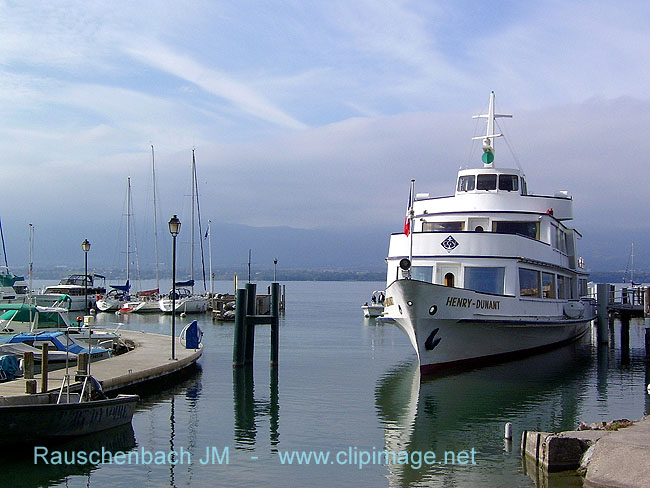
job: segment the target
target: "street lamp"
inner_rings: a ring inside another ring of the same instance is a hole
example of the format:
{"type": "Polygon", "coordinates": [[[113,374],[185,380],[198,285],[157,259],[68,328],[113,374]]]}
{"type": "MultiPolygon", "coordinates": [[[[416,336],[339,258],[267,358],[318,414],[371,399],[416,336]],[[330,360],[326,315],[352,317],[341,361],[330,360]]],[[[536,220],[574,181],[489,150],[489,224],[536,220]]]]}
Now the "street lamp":
{"type": "Polygon", "coordinates": [[[84,304],[85,315],[88,315],[89,312],[88,307],[87,293],[88,275],[88,253],[91,247],[91,244],[86,238],[81,245],[83,252],[84,250],[85,262],[84,288],[84,298],[85,306],[84,304]]]}
{"type": "Polygon", "coordinates": [[[277,282],[276,276],[277,274],[277,265],[278,259],[276,258],[274,258],[274,282],[277,282]]]}
{"type": "Polygon", "coordinates": [[[172,260],[172,305],[171,312],[172,310],[171,331],[171,359],[175,361],[175,311],[176,291],[176,287],[175,283],[176,279],[176,238],[180,231],[181,223],[177,216],[175,213],[168,223],[170,233],[172,236],[173,241],[172,260]]]}

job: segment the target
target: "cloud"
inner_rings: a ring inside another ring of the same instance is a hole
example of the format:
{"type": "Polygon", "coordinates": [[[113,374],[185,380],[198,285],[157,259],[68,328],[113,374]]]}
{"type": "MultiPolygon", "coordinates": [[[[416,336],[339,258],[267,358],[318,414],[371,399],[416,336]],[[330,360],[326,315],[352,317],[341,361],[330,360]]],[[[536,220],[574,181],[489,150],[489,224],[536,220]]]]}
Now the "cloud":
{"type": "Polygon", "coordinates": [[[293,129],[304,129],[306,125],[287,114],[241,82],[234,79],[226,74],[204,66],[187,55],[181,55],[160,44],[147,42],[145,50],[134,47],[126,47],[125,51],[140,61],[194,84],[209,93],[227,100],[248,114],[275,124],[293,129]]]}

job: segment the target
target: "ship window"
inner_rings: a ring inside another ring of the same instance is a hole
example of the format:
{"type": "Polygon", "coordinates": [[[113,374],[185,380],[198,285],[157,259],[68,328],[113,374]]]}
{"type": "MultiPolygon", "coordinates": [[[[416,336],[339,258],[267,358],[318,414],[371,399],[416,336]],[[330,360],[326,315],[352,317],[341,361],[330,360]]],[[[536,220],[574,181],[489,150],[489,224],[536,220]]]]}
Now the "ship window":
{"type": "Polygon", "coordinates": [[[583,297],[588,295],[587,287],[587,280],[585,279],[579,279],[578,281],[579,291],[578,289],[579,295],[579,297],[583,297]]]}
{"type": "Polygon", "coordinates": [[[542,272],[542,289],[544,298],[556,298],[555,290],[554,275],[546,272],[542,272]]]}
{"type": "Polygon", "coordinates": [[[526,181],[522,176],[521,179],[521,194],[523,195],[527,195],[527,186],[526,181]]]}
{"type": "Polygon", "coordinates": [[[497,184],[497,174],[481,174],[477,176],[477,190],[496,190],[497,184]]]}
{"type": "Polygon", "coordinates": [[[539,271],[524,268],[520,268],[519,271],[520,296],[525,297],[539,297],[539,271]]]}
{"type": "Polygon", "coordinates": [[[427,282],[432,284],[433,278],[433,266],[411,266],[411,273],[412,279],[427,282]]]}
{"type": "Polygon", "coordinates": [[[453,221],[451,222],[423,222],[423,232],[432,232],[436,231],[451,232],[462,231],[464,223],[461,221],[453,221]]]}
{"type": "Polygon", "coordinates": [[[502,295],[504,292],[504,284],[505,268],[501,267],[471,267],[467,266],[464,270],[464,288],[482,292],[502,295]]]}
{"type": "Polygon", "coordinates": [[[557,296],[561,299],[565,299],[569,298],[568,289],[568,278],[562,275],[557,275],[557,296]]]}
{"type": "Polygon", "coordinates": [[[528,222],[506,221],[498,221],[494,222],[494,232],[512,234],[517,234],[536,239],[537,237],[537,222],[528,222]]]}
{"type": "Polygon", "coordinates": [[[501,174],[499,177],[499,190],[510,191],[518,191],[518,177],[515,175],[508,175],[501,174]]]}
{"type": "Polygon", "coordinates": [[[457,191],[461,192],[462,191],[471,191],[475,189],[475,175],[468,175],[459,177],[457,191]]]}

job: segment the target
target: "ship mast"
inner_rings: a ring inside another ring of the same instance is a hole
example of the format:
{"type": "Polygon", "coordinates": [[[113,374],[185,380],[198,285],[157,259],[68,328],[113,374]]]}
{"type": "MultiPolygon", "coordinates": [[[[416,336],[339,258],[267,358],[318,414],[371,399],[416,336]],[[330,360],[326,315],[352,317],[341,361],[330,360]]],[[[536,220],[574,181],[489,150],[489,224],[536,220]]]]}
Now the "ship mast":
{"type": "Polygon", "coordinates": [[[487,119],[486,135],[484,136],[474,137],[473,140],[483,140],[483,151],[482,160],[486,168],[492,168],[494,160],[494,145],[493,147],[494,138],[502,136],[504,134],[494,134],[494,124],[496,118],[512,118],[512,114],[495,114],[494,109],[494,105],[495,95],[493,90],[490,94],[488,114],[475,115],[473,118],[483,118],[487,119]]]}

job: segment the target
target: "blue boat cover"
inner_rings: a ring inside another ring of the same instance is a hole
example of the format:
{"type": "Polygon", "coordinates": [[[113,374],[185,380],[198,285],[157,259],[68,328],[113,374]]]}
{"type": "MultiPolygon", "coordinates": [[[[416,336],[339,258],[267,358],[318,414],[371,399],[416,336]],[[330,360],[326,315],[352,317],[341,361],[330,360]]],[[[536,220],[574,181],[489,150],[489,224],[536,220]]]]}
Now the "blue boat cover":
{"type": "Polygon", "coordinates": [[[129,280],[127,280],[125,285],[111,285],[110,284],[111,288],[122,291],[126,293],[130,290],[130,284],[129,280]]]}
{"type": "Polygon", "coordinates": [[[194,286],[195,281],[193,280],[189,280],[181,282],[176,282],[175,284],[176,286],[185,287],[190,287],[194,286]]]}
{"type": "Polygon", "coordinates": [[[15,356],[11,355],[0,356],[0,371],[4,372],[5,375],[8,380],[12,380],[15,378],[15,374],[19,371],[19,361],[15,356]]]}

